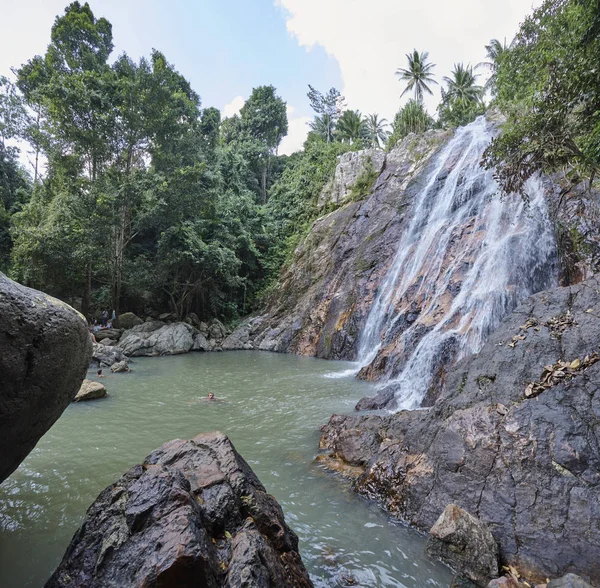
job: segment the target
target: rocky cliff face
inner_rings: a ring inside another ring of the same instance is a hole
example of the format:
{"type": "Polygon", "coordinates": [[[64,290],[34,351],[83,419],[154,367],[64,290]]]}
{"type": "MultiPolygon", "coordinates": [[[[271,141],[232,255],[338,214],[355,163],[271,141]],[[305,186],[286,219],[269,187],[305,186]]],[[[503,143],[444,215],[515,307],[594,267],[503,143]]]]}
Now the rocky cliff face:
{"type": "Polygon", "coordinates": [[[225,341],[223,349],[248,348],[316,356],[331,359],[354,359],[357,353],[358,335],[364,324],[378,286],[392,262],[396,244],[405,228],[412,201],[420,186],[420,178],[431,157],[447,139],[447,132],[431,131],[421,136],[410,136],[397,148],[387,154],[379,153],[383,161],[373,158],[381,171],[370,195],[357,202],[347,201],[350,190],[349,178],[357,178],[366,158],[348,153],[339,164],[334,180],[321,195],[321,202],[346,202],[343,206],[315,221],[310,233],[296,250],[294,262],[282,277],[280,289],[264,314],[244,324],[225,341]]]}
{"type": "Polygon", "coordinates": [[[0,482],[10,475],[26,457],[46,431],[52,426],[76,395],[84,378],[91,357],[92,345],[85,321],[75,310],[60,301],[38,291],[20,285],[0,274],[0,482]]]}
{"type": "Polygon", "coordinates": [[[201,434],[190,441],[174,440],[154,451],[142,464],[134,467],[115,483],[104,490],[88,511],[83,525],[75,535],[61,563],[46,585],[49,588],[118,586],[123,588],[136,586],[230,588],[311,588],[312,584],[300,558],[297,537],[284,521],[283,512],[227,438],[221,433],[201,434]]]}
{"type": "Polygon", "coordinates": [[[518,198],[501,201],[491,173],[480,168],[481,155],[496,131],[493,124],[480,119],[451,136],[437,131],[410,137],[389,154],[366,152],[341,156],[334,179],[320,199],[325,203],[343,203],[341,207],[316,221],[282,280],[282,287],[264,313],[245,324],[224,342],[223,349],[252,348],[317,356],[324,358],[359,360],[361,378],[390,382],[395,392],[388,399],[402,407],[418,407],[425,397],[430,404],[450,365],[468,354],[476,352],[505,315],[530,294],[559,283],[554,232],[546,214],[546,193],[552,186],[532,182],[529,208],[518,198]],[[357,202],[352,201],[350,183],[367,164],[379,174],[369,195],[357,202]]]}
{"type": "Polygon", "coordinates": [[[388,511],[427,531],[448,504],[456,504],[487,524],[500,546],[500,558],[536,582],[572,571],[600,586],[600,291],[600,280],[592,279],[574,286],[538,293],[519,306],[491,336],[479,354],[462,361],[451,371],[439,402],[432,409],[400,412],[389,416],[334,416],[324,428],[320,445],[334,458],[364,469],[355,488],[367,496],[381,500],[388,511]]]}

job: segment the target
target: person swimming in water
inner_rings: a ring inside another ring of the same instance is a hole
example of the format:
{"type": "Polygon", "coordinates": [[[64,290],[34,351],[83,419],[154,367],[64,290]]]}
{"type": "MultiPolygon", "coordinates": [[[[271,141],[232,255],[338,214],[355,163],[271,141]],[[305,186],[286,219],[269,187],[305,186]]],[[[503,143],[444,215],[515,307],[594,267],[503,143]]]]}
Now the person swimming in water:
{"type": "Polygon", "coordinates": [[[221,399],[216,397],[213,392],[209,392],[207,396],[207,397],[202,398],[203,401],[221,401],[221,399]]]}

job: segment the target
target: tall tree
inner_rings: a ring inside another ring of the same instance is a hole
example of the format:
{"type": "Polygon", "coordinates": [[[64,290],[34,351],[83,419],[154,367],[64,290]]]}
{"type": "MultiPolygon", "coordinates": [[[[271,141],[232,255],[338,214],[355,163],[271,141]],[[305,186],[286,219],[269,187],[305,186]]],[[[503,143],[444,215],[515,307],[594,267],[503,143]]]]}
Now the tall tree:
{"type": "Polygon", "coordinates": [[[429,52],[424,52],[419,53],[416,49],[411,53],[407,54],[408,68],[399,68],[395,73],[400,77],[400,81],[406,82],[406,86],[401,96],[412,90],[415,100],[419,102],[423,101],[424,91],[432,96],[432,91],[428,84],[437,84],[432,72],[435,64],[428,62],[429,52]]]}
{"type": "Polygon", "coordinates": [[[287,135],[288,127],[286,104],[276,93],[276,89],[271,85],[254,88],[250,96],[240,111],[240,124],[244,139],[255,142],[256,146],[254,151],[257,169],[260,179],[260,191],[262,202],[266,202],[268,198],[268,191],[269,177],[272,159],[276,155],[278,147],[282,139],[287,135]]]}
{"type": "Polygon", "coordinates": [[[309,84],[309,91],[307,95],[311,104],[311,107],[317,115],[310,124],[312,131],[323,138],[328,143],[333,141],[336,125],[345,108],[345,99],[337,89],[332,87],[325,95],[309,84]]]}

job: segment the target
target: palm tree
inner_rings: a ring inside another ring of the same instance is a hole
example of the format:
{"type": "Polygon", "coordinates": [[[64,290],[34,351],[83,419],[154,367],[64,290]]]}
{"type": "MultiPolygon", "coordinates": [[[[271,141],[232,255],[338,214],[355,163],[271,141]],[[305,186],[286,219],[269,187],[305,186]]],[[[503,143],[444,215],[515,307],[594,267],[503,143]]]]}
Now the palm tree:
{"type": "Polygon", "coordinates": [[[475,104],[482,101],[484,89],[480,86],[476,85],[476,78],[479,76],[473,72],[473,68],[469,65],[465,66],[463,63],[455,65],[450,77],[444,76],[443,80],[447,85],[447,89],[444,95],[448,100],[466,105],[475,104]]]}
{"type": "Polygon", "coordinates": [[[498,67],[501,59],[507,52],[511,46],[506,44],[506,38],[502,44],[498,39],[493,38],[485,47],[487,60],[477,64],[475,68],[484,68],[490,71],[491,75],[484,86],[485,90],[495,91],[498,67]]]}
{"type": "Polygon", "coordinates": [[[382,144],[386,142],[390,134],[390,132],[385,128],[389,126],[385,118],[379,119],[378,114],[371,114],[366,117],[365,125],[367,133],[367,138],[372,147],[376,148],[380,148],[382,144]]]}
{"type": "Polygon", "coordinates": [[[336,133],[337,137],[341,142],[345,142],[353,144],[359,143],[365,139],[367,134],[366,122],[359,111],[345,110],[337,122],[336,133]]]}
{"type": "Polygon", "coordinates": [[[434,83],[437,84],[433,77],[432,70],[435,66],[435,64],[427,62],[429,56],[428,52],[419,52],[415,49],[412,54],[407,54],[408,68],[399,68],[396,72],[401,81],[407,82],[406,87],[401,95],[413,90],[415,99],[420,103],[423,99],[423,95],[424,91],[431,95],[433,94],[428,84],[434,83]]]}
{"type": "Polygon", "coordinates": [[[325,113],[321,116],[316,116],[309,124],[312,131],[328,143],[332,142],[334,137],[335,125],[333,118],[330,114],[325,113]]]}

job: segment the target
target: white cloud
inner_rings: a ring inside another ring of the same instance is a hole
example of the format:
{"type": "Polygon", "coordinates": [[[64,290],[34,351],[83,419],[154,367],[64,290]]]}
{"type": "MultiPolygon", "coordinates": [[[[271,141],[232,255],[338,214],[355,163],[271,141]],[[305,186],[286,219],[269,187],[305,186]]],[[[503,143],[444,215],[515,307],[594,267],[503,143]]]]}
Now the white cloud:
{"type": "Polygon", "coordinates": [[[237,96],[228,104],[224,106],[223,111],[223,117],[230,117],[236,114],[239,114],[240,109],[244,106],[245,100],[243,96],[237,96]]]}
{"type": "MultiPolygon", "coordinates": [[[[289,155],[297,151],[301,150],[309,130],[308,124],[313,118],[309,116],[302,116],[304,117],[288,118],[288,134],[282,141],[279,147],[278,153],[284,155],[289,155]]],[[[294,112],[296,108],[288,106],[288,116],[294,112]]]]}
{"type": "MultiPolygon", "coordinates": [[[[481,0],[425,0],[417,4],[412,0],[274,0],[276,5],[283,7],[288,31],[308,50],[318,44],[338,61],[343,81],[342,93],[346,96],[348,106],[366,113],[377,112],[390,120],[400,105],[400,97],[403,87],[394,74],[397,68],[406,66],[406,54],[415,49],[429,51],[431,61],[437,64],[434,72],[438,81],[445,75],[449,75],[454,63],[459,62],[475,64],[485,59],[484,45],[494,38],[510,40],[517,30],[519,23],[531,9],[532,0],[507,0],[490,2],[481,0]]],[[[435,96],[425,101],[432,113],[439,99],[439,86],[435,86],[435,96]]]]}

